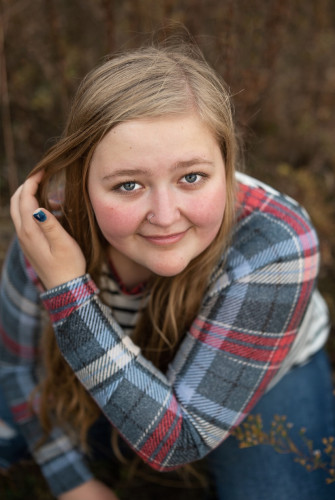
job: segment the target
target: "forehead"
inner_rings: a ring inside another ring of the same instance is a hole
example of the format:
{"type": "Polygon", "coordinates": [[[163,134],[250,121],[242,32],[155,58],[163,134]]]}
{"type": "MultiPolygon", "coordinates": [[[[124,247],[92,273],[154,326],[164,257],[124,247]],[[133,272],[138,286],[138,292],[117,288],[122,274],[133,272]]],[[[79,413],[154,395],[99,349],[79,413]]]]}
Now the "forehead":
{"type": "Polygon", "coordinates": [[[119,159],[122,157],[149,159],[157,155],[161,154],[167,157],[171,157],[176,154],[195,155],[208,154],[218,143],[214,134],[210,129],[200,118],[196,113],[188,113],[190,114],[171,115],[152,118],[146,118],[127,121],[117,125],[107,133],[97,146],[92,159],[93,164],[102,159],[104,156],[112,154],[114,159],[119,159]]]}

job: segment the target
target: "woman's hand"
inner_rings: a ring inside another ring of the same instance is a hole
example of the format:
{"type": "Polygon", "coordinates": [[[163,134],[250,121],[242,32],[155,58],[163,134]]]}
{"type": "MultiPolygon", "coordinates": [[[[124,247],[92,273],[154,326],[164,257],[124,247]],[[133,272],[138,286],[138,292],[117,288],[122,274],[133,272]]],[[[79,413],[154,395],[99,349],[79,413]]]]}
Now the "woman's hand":
{"type": "Polygon", "coordinates": [[[68,492],[63,494],[58,497],[58,500],[118,500],[118,497],[114,494],[112,490],[103,483],[97,480],[93,479],[89,481],[68,492]]]}
{"type": "Polygon", "coordinates": [[[36,197],[38,186],[43,176],[43,172],[39,172],[26,180],[17,190],[11,198],[11,214],[22,250],[46,288],[49,289],[85,274],[86,264],[84,256],[78,244],[64,229],[53,215],[45,209],[39,209],[36,197]]]}

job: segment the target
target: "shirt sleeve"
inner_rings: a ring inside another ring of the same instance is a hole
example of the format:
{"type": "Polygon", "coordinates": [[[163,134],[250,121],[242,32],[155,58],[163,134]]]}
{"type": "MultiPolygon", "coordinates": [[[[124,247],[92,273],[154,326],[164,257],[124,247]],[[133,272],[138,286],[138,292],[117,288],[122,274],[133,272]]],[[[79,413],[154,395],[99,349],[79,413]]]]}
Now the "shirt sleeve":
{"type": "Polygon", "coordinates": [[[246,202],[236,228],[233,243],[225,259],[216,271],[198,316],[187,333],[167,373],[163,374],[144,358],[139,349],[128,337],[124,337],[109,309],[102,304],[88,274],[43,294],[43,299],[53,322],[60,349],[78,377],[109,419],[139,456],[155,469],[169,470],[201,458],[221,443],[252,409],[281,365],[291,347],[315,286],[319,262],[318,243],[316,234],[305,212],[290,202],[275,195],[269,197],[259,190],[246,202]]]}
{"type": "Polygon", "coordinates": [[[32,391],[36,388],[37,378],[39,342],[42,328],[42,310],[36,276],[23,257],[16,239],[9,252],[3,268],[0,295],[0,383],[12,412],[15,420],[19,425],[21,431],[34,458],[39,465],[54,495],[57,496],[75,487],[91,478],[91,474],[80,451],[74,447],[69,438],[59,428],[54,428],[48,440],[41,447],[35,448],[43,433],[38,418],[31,410],[30,399],[32,391]]]}

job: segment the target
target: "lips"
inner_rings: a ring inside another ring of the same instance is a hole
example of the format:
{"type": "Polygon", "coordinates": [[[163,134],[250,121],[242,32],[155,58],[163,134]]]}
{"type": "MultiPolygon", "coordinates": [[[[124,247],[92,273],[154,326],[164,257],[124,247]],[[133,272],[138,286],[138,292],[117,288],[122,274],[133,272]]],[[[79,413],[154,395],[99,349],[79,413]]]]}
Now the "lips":
{"type": "Polygon", "coordinates": [[[141,236],[147,241],[156,245],[168,245],[176,243],[180,241],[185,235],[187,231],[187,230],[184,231],[179,233],[175,233],[170,235],[163,235],[141,236]]]}

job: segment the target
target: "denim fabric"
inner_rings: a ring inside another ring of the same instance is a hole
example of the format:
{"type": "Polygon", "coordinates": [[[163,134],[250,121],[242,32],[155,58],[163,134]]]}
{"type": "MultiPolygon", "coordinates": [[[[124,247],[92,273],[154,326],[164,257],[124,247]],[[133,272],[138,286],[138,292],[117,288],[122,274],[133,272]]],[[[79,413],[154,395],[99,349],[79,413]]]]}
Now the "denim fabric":
{"type": "MultiPolygon", "coordinates": [[[[294,461],[294,454],[280,454],[268,445],[260,445],[244,449],[239,448],[238,442],[234,437],[230,437],[208,456],[208,464],[216,487],[217,499],[223,500],[335,500],[335,483],[326,486],[325,480],[327,476],[322,470],[308,472],[304,467],[294,461]]],[[[289,433],[298,448],[304,449],[299,432],[302,427],[306,427],[306,436],[313,441],[313,449],[323,450],[322,438],[335,436],[335,421],[334,400],[328,359],[324,351],[319,351],[307,364],[293,369],[272,389],[263,397],[251,413],[260,414],[264,425],[264,430],[268,431],[275,415],[287,415],[287,421],[295,424],[289,433]]]]}

